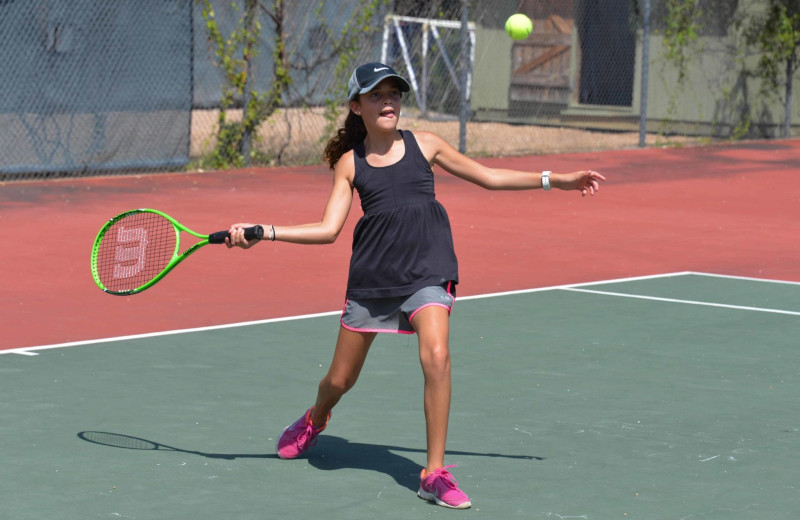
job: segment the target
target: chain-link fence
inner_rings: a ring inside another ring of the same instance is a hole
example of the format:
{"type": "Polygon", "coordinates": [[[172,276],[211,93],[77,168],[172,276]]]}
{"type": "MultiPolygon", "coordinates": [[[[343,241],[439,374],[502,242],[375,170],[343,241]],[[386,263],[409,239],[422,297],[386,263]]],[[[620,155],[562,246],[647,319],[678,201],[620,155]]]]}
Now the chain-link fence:
{"type": "Polygon", "coordinates": [[[120,169],[171,168],[185,165],[189,150],[189,127],[192,104],[192,42],[191,5],[187,2],[148,2],[146,9],[138,2],[81,1],[76,2],[60,1],[0,1],[0,170],[5,176],[83,171],[87,169],[120,169]]]}
{"type": "Polygon", "coordinates": [[[746,35],[771,0],[429,0],[260,0],[2,0],[0,12],[0,180],[49,175],[218,168],[248,165],[305,164],[321,162],[321,151],[346,112],[345,85],[355,64],[382,59],[408,78],[414,87],[405,101],[402,128],[433,130],[473,156],[525,154],[628,147],[676,140],[779,136],[784,115],[797,117],[795,97],[777,88],[767,97],[746,35]],[[515,42],[503,31],[506,18],[517,11],[530,16],[534,29],[528,38],[515,42]]]}

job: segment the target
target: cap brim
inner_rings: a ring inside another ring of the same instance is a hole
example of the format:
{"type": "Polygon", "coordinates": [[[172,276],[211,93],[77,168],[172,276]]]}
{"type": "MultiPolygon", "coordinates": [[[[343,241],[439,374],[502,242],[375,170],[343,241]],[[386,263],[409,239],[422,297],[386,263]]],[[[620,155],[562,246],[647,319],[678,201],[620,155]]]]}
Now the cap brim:
{"type": "Polygon", "coordinates": [[[399,80],[401,92],[410,92],[410,86],[406,79],[399,75],[395,74],[388,74],[377,79],[354,94],[350,97],[351,101],[356,95],[365,94],[372,90],[376,85],[388,78],[396,78],[399,80]]]}

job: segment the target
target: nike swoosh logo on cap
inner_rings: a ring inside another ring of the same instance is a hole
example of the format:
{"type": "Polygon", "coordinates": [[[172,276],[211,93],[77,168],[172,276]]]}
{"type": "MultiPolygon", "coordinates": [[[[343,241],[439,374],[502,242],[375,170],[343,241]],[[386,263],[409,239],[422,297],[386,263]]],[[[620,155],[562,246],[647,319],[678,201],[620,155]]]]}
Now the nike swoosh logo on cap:
{"type": "Polygon", "coordinates": [[[373,72],[378,72],[384,70],[388,70],[388,67],[383,67],[381,68],[374,68],[373,72]]]}

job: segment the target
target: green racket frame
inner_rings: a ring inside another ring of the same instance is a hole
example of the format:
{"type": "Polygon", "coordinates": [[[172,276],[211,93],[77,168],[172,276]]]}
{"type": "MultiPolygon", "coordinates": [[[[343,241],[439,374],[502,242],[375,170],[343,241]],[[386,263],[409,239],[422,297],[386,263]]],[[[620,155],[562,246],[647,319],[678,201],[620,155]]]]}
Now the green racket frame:
{"type": "MultiPolygon", "coordinates": [[[[210,243],[221,244],[230,236],[228,231],[221,231],[207,235],[198,233],[188,228],[164,212],[155,209],[143,208],[123,212],[108,220],[102,227],[96,237],[92,248],[91,259],[91,271],[93,279],[97,286],[106,293],[116,295],[132,295],[144,291],[158,282],[185,259],[200,248],[210,243]],[[121,290],[113,290],[106,287],[100,279],[98,267],[98,256],[101,243],[106,233],[114,224],[128,216],[142,213],[153,213],[159,215],[167,220],[172,224],[175,234],[175,247],[170,261],[160,272],[147,282],[133,289],[121,290]],[[182,231],[201,239],[181,253],[179,252],[181,243],[180,236],[182,231]]],[[[245,229],[245,237],[249,240],[254,238],[263,239],[263,226],[254,226],[245,229]]]]}

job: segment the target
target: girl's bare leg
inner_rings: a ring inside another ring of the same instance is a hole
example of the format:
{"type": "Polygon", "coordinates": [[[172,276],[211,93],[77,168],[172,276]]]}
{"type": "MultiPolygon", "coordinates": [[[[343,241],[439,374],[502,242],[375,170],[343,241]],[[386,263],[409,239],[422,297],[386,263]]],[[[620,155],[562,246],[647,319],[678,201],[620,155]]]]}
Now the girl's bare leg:
{"type": "Polygon", "coordinates": [[[355,332],[340,326],[339,333],[333,358],[328,372],[320,382],[315,406],[311,419],[316,428],[325,425],[329,413],[347,391],[352,388],[358,378],[370,347],[377,333],[355,332]]]}
{"type": "Polygon", "coordinates": [[[444,307],[431,306],[421,310],[415,315],[412,323],[417,333],[419,341],[420,360],[424,377],[424,405],[426,421],[427,445],[427,462],[426,471],[431,472],[443,467],[448,426],[451,395],[451,366],[449,348],[449,312],[444,307]]]}

